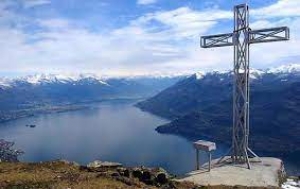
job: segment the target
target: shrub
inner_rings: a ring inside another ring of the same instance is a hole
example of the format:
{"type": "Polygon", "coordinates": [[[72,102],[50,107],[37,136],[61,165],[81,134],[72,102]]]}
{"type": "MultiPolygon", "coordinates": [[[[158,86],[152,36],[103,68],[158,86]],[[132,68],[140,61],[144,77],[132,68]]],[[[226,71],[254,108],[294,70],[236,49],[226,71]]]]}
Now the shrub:
{"type": "Polygon", "coordinates": [[[14,146],[14,142],[9,142],[2,139],[0,139],[0,162],[18,162],[18,156],[23,154],[24,152],[20,150],[17,150],[11,148],[14,146]]]}

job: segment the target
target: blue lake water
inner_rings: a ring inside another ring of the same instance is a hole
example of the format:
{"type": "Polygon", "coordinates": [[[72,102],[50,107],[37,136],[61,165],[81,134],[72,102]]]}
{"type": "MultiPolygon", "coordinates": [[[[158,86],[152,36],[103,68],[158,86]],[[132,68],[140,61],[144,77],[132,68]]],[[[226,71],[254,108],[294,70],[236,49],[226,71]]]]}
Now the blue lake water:
{"type": "MultiPolygon", "coordinates": [[[[10,122],[4,123],[0,125],[0,137],[10,141],[14,141],[16,148],[22,149],[26,153],[20,157],[20,161],[42,161],[58,159],[65,159],[77,162],[81,164],[85,164],[96,159],[119,162],[127,166],[138,166],[142,165],[152,167],[162,167],[174,174],[182,174],[195,169],[195,152],[190,141],[177,136],[159,134],[154,130],[157,126],[168,122],[169,121],[142,111],[133,106],[134,102],[116,102],[112,101],[108,102],[94,104],[88,109],[77,111],[52,114],[40,115],[36,117],[25,118],[10,122]],[[36,124],[35,128],[26,127],[26,124],[36,124]]],[[[214,158],[222,155],[227,151],[226,147],[218,145],[218,149],[213,155],[214,158]]],[[[207,161],[207,154],[200,154],[202,162],[207,161]]]]}

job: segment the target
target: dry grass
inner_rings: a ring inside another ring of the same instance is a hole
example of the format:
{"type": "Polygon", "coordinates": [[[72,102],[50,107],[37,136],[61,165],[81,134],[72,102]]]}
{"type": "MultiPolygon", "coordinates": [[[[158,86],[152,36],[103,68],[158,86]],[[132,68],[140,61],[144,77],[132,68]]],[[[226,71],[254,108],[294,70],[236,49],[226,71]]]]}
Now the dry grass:
{"type": "Polygon", "coordinates": [[[33,163],[0,163],[0,188],[60,188],[64,189],[69,188],[84,188],[123,189],[131,188],[132,189],[144,188],[146,186],[144,184],[137,181],[131,182],[131,186],[127,184],[100,173],[94,173],[81,170],[79,166],[70,165],[63,162],[55,161],[56,162],[33,163]]]}

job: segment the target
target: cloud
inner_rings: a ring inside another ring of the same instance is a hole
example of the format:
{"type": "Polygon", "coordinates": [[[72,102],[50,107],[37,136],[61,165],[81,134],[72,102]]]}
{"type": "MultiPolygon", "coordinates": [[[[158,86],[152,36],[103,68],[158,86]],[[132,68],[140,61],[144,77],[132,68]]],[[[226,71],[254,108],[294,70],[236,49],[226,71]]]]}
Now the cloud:
{"type": "Polygon", "coordinates": [[[138,0],[137,3],[137,4],[142,5],[146,5],[153,4],[157,2],[157,0],[138,0]]]}
{"type": "Polygon", "coordinates": [[[138,25],[144,27],[150,27],[151,29],[151,24],[160,28],[160,32],[164,32],[167,33],[166,37],[169,36],[175,38],[180,38],[180,39],[184,38],[193,37],[202,34],[210,29],[215,25],[216,25],[219,20],[224,19],[228,19],[232,18],[232,13],[228,11],[216,10],[195,11],[187,7],[182,7],[169,11],[161,11],[153,13],[148,14],[137,19],[132,22],[133,25],[138,25]]]}
{"type": "Polygon", "coordinates": [[[289,41],[285,41],[281,42],[252,45],[251,50],[252,61],[256,67],[261,63],[268,67],[277,64],[277,65],[285,63],[299,63],[298,58],[291,60],[291,57],[299,57],[300,53],[299,51],[300,35],[298,32],[300,29],[300,18],[295,18],[284,18],[279,20],[273,21],[265,21],[265,25],[263,28],[271,26],[271,27],[278,26],[289,26],[291,33],[291,38],[289,41]]]}
{"type": "MultiPolygon", "coordinates": [[[[204,69],[223,69],[232,67],[232,48],[200,49],[199,44],[200,35],[212,34],[230,30],[228,22],[233,20],[232,10],[223,10],[217,7],[208,8],[201,10],[196,10],[185,6],[170,10],[164,10],[145,13],[133,19],[122,25],[105,32],[92,30],[76,24],[76,20],[72,20],[60,17],[30,19],[23,15],[4,9],[6,11],[0,19],[0,49],[1,59],[0,63],[1,71],[38,72],[89,72],[112,75],[127,75],[159,73],[192,72],[204,69]],[[40,29],[30,32],[22,27],[11,27],[10,23],[16,20],[23,25],[30,24],[40,29]]],[[[261,44],[251,46],[251,66],[258,68],[275,64],[291,61],[290,57],[300,57],[299,44],[300,36],[297,32],[300,28],[300,19],[296,16],[279,17],[274,14],[272,18],[259,16],[265,11],[271,9],[282,0],[270,6],[252,10],[254,14],[253,21],[250,26],[254,29],[287,25],[291,27],[291,41],[278,44],[261,44]]],[[[289,10],[295,15],[295,10],[289,10]]]]}
{"type": "Polygon", "coordinates": [[[258,18],[268,18],[281,17],[300,16],[300,4],[298,0],[278,0],[277,2],[269,6],[264,7],[256,9],[250,12],[250,14],[258,18]]]}
{"type": "Polygon", "coordinates": [[[24,8],[31,8],[36,6],[47,5],[45,4],[49,4],[52,2],[49,0],[22,0],[24,8]]]}
{"type": "Polygon", "coordinates": [[[64,29],[69,27],[70,25],[69,21],[65,20],[66,19],[53,18],[51,19],[43,20],[39,20],[38,22],[40,26],[46,28],[46,29],[55,30],[64,29]]]}
{"type": "Polygon", "coordinates": [[[7,39],[9,35],[13,40],[2,40],[3,45],[0,51],[5,53],[1,62],[3,70],[7,71],[16,69],[29,72],[52,72],[68,70],[93,72],[97,71],[107,74],[149,74],[149,70],[158,72],[174,72],[174,68],[176,69],[180,67],[182,71],[193,71],[190,69],[195,69],[195,61],[190,61],[190,50],[194,48],[200,34],[207,31],[217,23],[214,19],[221,18],[225,18],[223,14],[217,15],[213,15],[206,19],[202,18],[203,14],[188,8],[184,7],[170,11],[161,11],[145,15],[131,21],[129,25],[122,27],[116,29],[107,34],[103,34],[92,32],[84,28],[80,28],[71,24],[69,20],[56,18],[57,19],[37,20],[37,24],[44,29],[34,34],[27,34],[21,31],[17,32],[9,29],[0,34],[0,39],[7,39]],[[185,41],[190,37],[188,44],[185,41]],[[12,63],[7,66],[7,62],[12,63]],[[172,67],[172,62],[176,63],[172,67]]]}

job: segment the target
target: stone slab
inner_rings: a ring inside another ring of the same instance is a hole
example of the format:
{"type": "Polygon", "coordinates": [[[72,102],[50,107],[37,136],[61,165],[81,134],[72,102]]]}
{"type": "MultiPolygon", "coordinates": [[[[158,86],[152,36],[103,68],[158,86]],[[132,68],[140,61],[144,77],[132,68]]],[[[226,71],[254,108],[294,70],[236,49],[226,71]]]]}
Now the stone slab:
{"type": "Polygon", "coordinates": [[[194,148],[200,150],[208,152],[215,150],[216,150],[216,144],[213,142],[203,140],[199,140],[193,143],[194,144],[194,148]]]}
{"type": "Polygon", "coordinates": [[[212,170],[209,172],[206,170],[207,164],[204,164],[203,169],[191,172],[187,174],[182,178],[177,181],[189,181],[201,186],[215,186],[220,185],[233,186],[240,185],[238,186],[259,187],[279,187],[280,183],[280,178],[281,174],[284,169],[283,165],[282,160],[276,158],[268,157],[262,157],[259,159],[256,158],[250,159],[251,169],[247,169],[247,164],[232,164],[229,156],[219,164],[217,164],[218,159],[212,160],[212,170]]]}

